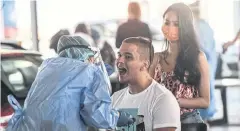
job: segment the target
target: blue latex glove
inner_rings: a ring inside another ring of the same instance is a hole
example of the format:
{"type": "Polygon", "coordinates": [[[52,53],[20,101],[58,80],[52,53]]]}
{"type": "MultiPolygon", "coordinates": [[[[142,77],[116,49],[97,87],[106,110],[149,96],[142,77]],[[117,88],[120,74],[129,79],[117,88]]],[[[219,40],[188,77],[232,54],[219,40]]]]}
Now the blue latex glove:
{"type": "Polygon", "coordinates": [[[119,116],[118,122],[117,123],[117,127],[127,126],[133,124],[136,120],[133,116],[126,112],[122,111],[118,110],[120,111],[118,111],[120,115],[119,116]]]}

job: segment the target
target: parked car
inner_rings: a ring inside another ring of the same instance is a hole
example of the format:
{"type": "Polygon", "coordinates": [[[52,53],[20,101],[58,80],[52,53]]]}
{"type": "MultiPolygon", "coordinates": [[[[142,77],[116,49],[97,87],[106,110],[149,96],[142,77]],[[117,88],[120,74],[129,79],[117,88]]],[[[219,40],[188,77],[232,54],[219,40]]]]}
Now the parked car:
{"type": "Polygon", "coordinates": [[[20,45],[23,44],[19,41],[11,40],[1,40],[1,49],[15,49],[26,50],[20,45]]]}
{"type": "Polygon", "coordinates": [[[4,86],[2,86],[2,88],[6,86],[6,87],[10,89],[11,92],[16,98],[23,99],[26,97],[27,93],[33,82],[37,73],[38,69],[42,62],[43,61],[42,56],[40,53],[33,51],[24,50],[20,50],[10,49],[12,50],[6,49],[1,49],[1,76],[2,74],[1,81],[3,82],[4,86]]]}
{"type": "Polygon", "coordinates": [[[1,49],[1,120],[1,129],[2,127],[3,129],[6,124],[6,119],[10,119],[11,114],[12,115],[13,111],[9,105],[8,106],[7,95],[11,94],[14,95],[17,100],[23,105],[24,101],[31,86],[34,80],[38,70],[38,68],[41,64],[43,60],[41,54],[37,52],[33,51],[24,50],[24,49],[19,50],[13,49],[1,49]]]}

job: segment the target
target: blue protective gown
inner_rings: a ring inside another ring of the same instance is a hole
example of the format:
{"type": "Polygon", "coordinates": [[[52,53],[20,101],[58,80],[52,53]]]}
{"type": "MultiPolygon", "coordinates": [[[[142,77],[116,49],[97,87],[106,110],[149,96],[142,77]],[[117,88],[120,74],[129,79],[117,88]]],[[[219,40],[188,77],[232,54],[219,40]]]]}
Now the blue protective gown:
{"type": "Polygon", "coordinates": [[[200,44],[201,49],[203,50],[207,58],[208,64],[209,64],[210,76],[210,104],[208,108],[206,109],[199,109],[201,117],[205,120],[211,118],[216,112],[216,105],[214,91],[215,87],[214,80],[215,82],[215,77],[217,66],[217,55],[216,51],[214,35],[213,31],[210,26],[206,21],[202,20],[199,20],[196,22],[197,26],[197,33],[199,38],[200,44]]]}
{"type": "Polygon", "coordinates": [[[45,60],[40,67],[38,73],[25,101],[23,109],[19,106],[15,109],[15,113],[9,122],[7,129],[7,131],[85,131],[87,126],[92,126],[105,129],[110,128],[112,129],[116,127],[117,121],[119,117],[117,111],[112,109],[110,95],[108,89],[108,85],[100,68],[92,64],[87,64],[80,61],[67,58],[62,58],[58,57],[45,60]]]}

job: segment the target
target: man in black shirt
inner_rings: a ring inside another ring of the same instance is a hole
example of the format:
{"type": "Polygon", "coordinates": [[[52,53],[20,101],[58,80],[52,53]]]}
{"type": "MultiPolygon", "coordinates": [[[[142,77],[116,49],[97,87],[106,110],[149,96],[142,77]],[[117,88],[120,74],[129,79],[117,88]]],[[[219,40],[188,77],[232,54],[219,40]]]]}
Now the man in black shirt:
{"type": "Polygon", "coordinates": [[[130,2],[128,6],[128,21],[119,26],[116,35],[116,47],[119,48],[120,48],[121,45],[123,40],[129,37],[139,37],[137,36],[145,37],[150,39],[152,38],[150,30],[148,25],[140,20],[141,16],[141,12],[140,5],[136,2],[130,2]]]}

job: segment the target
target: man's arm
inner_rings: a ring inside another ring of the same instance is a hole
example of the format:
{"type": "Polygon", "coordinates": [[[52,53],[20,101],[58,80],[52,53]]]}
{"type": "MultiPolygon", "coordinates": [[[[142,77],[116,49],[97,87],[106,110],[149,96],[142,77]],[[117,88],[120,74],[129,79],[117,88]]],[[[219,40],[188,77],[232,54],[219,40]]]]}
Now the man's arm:
{"type": "Polygon", "coordinates": [[[174,131],[178,128],[180,128],[180,108],[175,97],[170,93],[172,92],[166,92],[166,94],[164,94],[158,98],[153,110],[153,127],[155,131],[174,131]]]}

